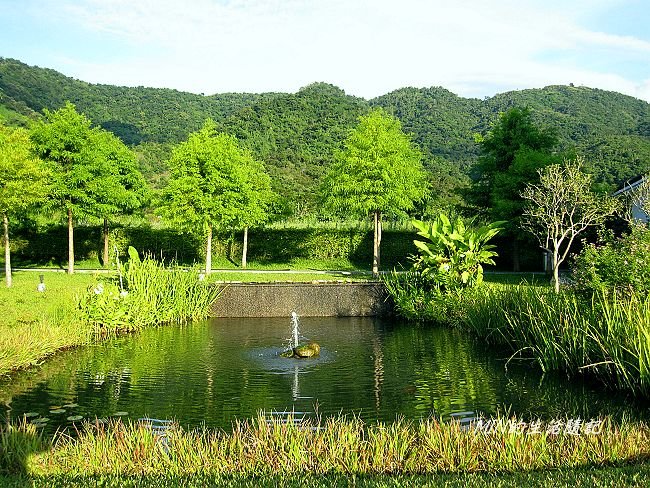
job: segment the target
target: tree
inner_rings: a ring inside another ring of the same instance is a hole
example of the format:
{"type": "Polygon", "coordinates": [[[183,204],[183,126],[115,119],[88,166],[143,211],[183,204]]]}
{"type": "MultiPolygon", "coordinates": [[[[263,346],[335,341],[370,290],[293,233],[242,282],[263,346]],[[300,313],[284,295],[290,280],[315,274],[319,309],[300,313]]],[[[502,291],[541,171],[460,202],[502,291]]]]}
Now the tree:
{"type": "Polygon", "coordinates": [[[37,155],[52,165],[52,178],[51,205],[66,208],[68,224],[68,274],[74,273],[74,231],[73,220],[75,216],[105,216],[116,209],[115,202],[123,188],[118,188],[116,175],[120,171],[105,157],[109,145],[116,146],[111,136],[101,129],[91,127],[91,122],[85,115],[78,113],[73,103],[67,102],[62,108],[54,112],[44,109],[45,120],[38,123],[32,128],[31,137],[37,155]]]}
{"type": "Polygon", "coordinates": [[[45,120],[38,123],[32,128],[31,138],[38,156],[53,166],[52,201],[64,207],[67,213],[68,229],[68,274],[74,273],[74,241],[73,216],[87,211],[95,205],[92,184],[95,176],[89,158],[90,139],[92,130],[90,120],[82,114],[77,113],[75,106],[68,101],[64,107],[54,112],[44,109],[45,120]]]}
{"type": "Polygon", "coordinates": [[[0,124],[0,213],[2,214],[4,233],[6,285],[12,287],[12,278],[9,233],[9,217],[39,202],[43,202],[47,197],[48,192],[47,179],[49,172],[43,161],[33,156],[28,132],[21,128],[13,130],[0,124]]]}
{"type": "Polygon", "coordinates": [[[321,190],[327,208],[333,212],[345,215],[353,214],[364,215],[372,214],[374,222],[373,257],[372,271],[374,275],[378,274],[380,262],[381,224],[382,213],[400,213],[413,208],[415,202],[422,199],[426,192],[426,178],[421,162],[421,153],[408,136],[402,132],[399,120],[380,109],[375,109],[368,114],[360,117],[357,127],[352,130],[345,141],[345,148],[338,156],[325,177],[321,190]]]}
{"type": "Polygon", "coordinates": [[[95,183],[97,187],[95,191],[97,196],[96,205],[90,212],[103,220],[103,264],[107,268],[109,260],[109,218],[116,214],[132,212],[144,205],[148,197],[148,191],[146,183],[138,168],[135,154],[116,136],[106,130],[94,130],[90,137],[92,152],[89,156],[93,161],[93,166],[98,169],[101,176],[95,183]]]}
{"type": "Polygon", "coordinates": [[[521,194],[527,184],[537,182],[539,169],[554,163],[560,163],[560,157],[550,152],[558,141],[553,131],[540,128],[534,123],[529,109],[514,107],[500,115],[498,119],[486,136],[478,138],[482,154],[477,162],[475,169],[478,174],[478,180],[469,195],[475,205],[486,209],[491,219],[507,221],[505,229],[513,238],[513,266],[516,272],[519,266],[518,243],[519,238],[516,232],[524,204],[521,194]]]}
{"type": "Polygon", "coordinates": [[[528,185],[521,195],[527,202],[522,220],[522,228],[533,233],[544,250],[552,254],[553,280],[555,291],[559,293],[559,267],[565,260],[576,237],[589,227],[602,225],[608,216],[616,211],[618,203],[614,198],[606,194],[597,194],[592,191],[592,176],[581,171],[584,161],[580,156],[573,160],[565,161],[565,165],[554,164],[539,170],[540,179],[539,184],[528,185]]]}
{"type": "Polygon", "coordinates": [[[163,189],[161,213],[173,221],[188,229],[195,230],[197,226],[207,233],[205,271],[207,275],[212,271],[212,240],[214,227],[232,228],[242,221],[241,213],[247,206],[245,189],[252,185],[247,175],[248,168],[254,167],[253,159],[249,152],[240,148],[236,139],[230,135],[216,132],[216,124],[209,118],[200,130],[189,135],[187,141],[181,143],[174,148],[169,163],[171,173],[168,185],[163,189]]]}
{"type": "Polygon", "coordinates": [[[239,210],[236,220],[237,226],[243,229],[242,268],[247,268],[248,231],[249,227],[262,224],[270,219],[270,206],[272,202],[277,196],[271,189],[271,180],[266,172],[263,164],[252,157],[248,151],[243,151],[241,163],[245,165],[245,180],[241,188],[241,197],[244,204],[236,210],[239,210]]]}

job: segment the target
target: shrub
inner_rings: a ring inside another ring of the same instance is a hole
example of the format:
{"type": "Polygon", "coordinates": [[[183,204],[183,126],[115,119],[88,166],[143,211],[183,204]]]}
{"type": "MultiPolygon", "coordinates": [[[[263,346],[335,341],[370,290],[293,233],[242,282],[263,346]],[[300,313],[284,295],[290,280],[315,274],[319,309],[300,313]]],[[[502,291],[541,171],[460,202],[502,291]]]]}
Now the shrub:
{"type": "Polygon", "coordinates": [[[420,251],[420,255],[415,259],[414,269],[421,273],[422,277],[433,285],[444,291],[452,291],[479,285],[483,279],[483,264],[495,264],[493,258],[498,254],[493,251],[494,246],[486,243],[501,230],[502,221],[492,223],[486,226],[475,228],[467,226],[460,217],[453,222],[442,212],[434,222],[428,224],[414,219],[413,224],[419,235],[428,241],[415,240],[414,243],[420,251]]]}
{"type": "Polygon", "coordinates": [[[573,266],[573,273],[576,289],[586,295],[602,290],[623,293],[635,292],[642,295],[650,294],[650,230],[644,226],[635,225],[629,234],[615,239],[611,233],[602,234],[600,243],[586,245],[583,250],[575,259],[573,266]]]}

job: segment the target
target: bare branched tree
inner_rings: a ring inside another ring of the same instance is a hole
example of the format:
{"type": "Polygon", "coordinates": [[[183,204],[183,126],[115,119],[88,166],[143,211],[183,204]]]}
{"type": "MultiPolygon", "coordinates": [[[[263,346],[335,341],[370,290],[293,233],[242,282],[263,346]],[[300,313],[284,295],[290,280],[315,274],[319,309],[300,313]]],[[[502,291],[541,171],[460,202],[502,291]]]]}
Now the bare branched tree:
{"type": "Polygon", "coordinates": [[[566,259],[573,243],[578,235],[589,227],[602,225],[608,216],[614,213],[618,206],[618,200],[608,195],[600,195],[592,191],[592,176],[582,171],[584,161],[580,156],[574,160],[565,161],[564,165],[555,164],[539,170],[540,184],[528,185],[521,195],[527,202],[522,220],[522,228],[531,232],[539,240],[541,248],[552,254],[553,280],[555,291],[559,293],[559,267],[566,259]]]}

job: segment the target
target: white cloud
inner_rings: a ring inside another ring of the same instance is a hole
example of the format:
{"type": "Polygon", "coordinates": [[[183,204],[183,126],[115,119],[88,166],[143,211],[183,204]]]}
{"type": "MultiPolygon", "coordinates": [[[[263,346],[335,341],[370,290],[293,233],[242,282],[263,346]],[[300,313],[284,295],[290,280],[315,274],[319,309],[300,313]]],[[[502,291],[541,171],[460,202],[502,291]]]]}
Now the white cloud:
{"type": "Polygon", "coordinates": [[[570,82],[620,91],[649,99],[647,85],[612,71],[596,70],[580,61],[581,54],[605,49],[618,56],[647,61],[650,45],[649,40],[588,30],[579,23],[584,12],[610,8],[623,0],[578,1],[562,9],[559,1],[511,0],[494,1],[390,0],[195,0],[188,2],[169,0],[84,0],[66,3],[54,2],[63,21],[128,42],[132,49],[120,59],[107,63],[100,59],[79,59],[71,66],[76,77],[89,81],[133,85],[165,86],[197,92],[250,91],[293,91],[313,81],[331,81],[354,95],[372,97],[403,86],[445,86],[463,95],[481,96],[504,90],[570,82]],[[553,60],[552,53],[575,53],[576,62],[571,65],[553,60]]]}

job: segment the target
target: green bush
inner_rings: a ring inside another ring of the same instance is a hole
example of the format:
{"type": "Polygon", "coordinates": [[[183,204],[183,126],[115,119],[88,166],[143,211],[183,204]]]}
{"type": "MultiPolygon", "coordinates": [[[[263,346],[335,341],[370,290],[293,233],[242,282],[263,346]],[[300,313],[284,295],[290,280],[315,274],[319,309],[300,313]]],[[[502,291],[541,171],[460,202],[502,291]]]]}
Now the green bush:
{"type": "Polygon", "coordinates": [[[200,280],[198,270],[185,270],[177,268],[167,268],[162,264],[150,258],[140,259],[134,248],[130,247],[128,252],[130,256],[119,279],[102,280],[90,286],[86,294],[80,298],[78,306],[84,319],[94,325],[97,335],[135,330],[148,326],[172,322],[184,322],[207,318],[211,305],[221,292],[217,287],[200,280]]]}
{"type": "Polygon", "coordinates": [[[577,290],[588,296],[592,293],[604,290],[617,291],[621,293],[635,292],[642,295],[650,295],[650,231],[646,226],[635,225],[629,234],[615,239],[611,233],[601,234],[601,242],[597,244],[588,244],[576,258],[573,264],[573,279],[577,290]]]}

